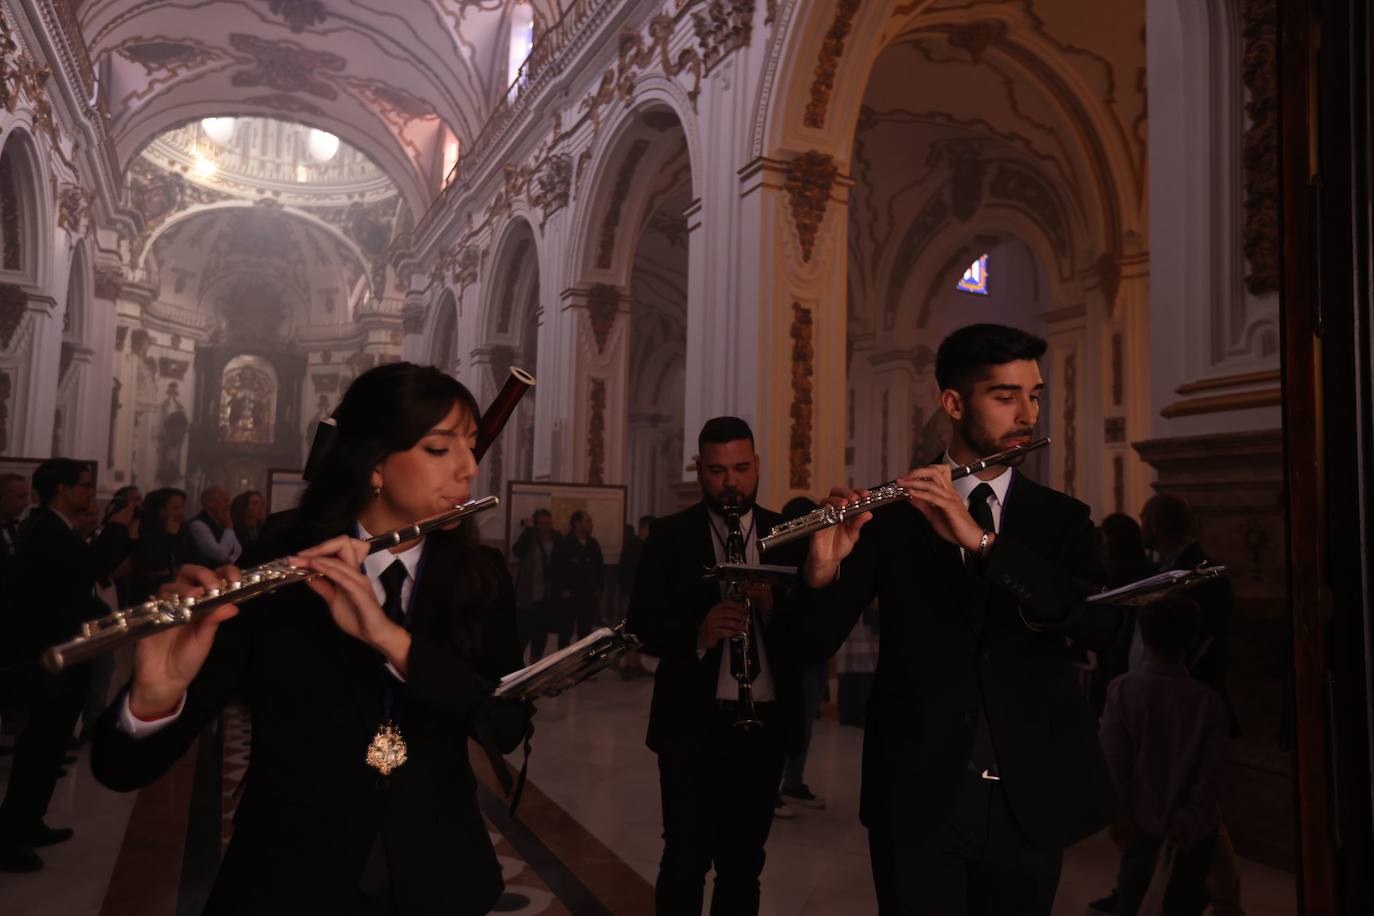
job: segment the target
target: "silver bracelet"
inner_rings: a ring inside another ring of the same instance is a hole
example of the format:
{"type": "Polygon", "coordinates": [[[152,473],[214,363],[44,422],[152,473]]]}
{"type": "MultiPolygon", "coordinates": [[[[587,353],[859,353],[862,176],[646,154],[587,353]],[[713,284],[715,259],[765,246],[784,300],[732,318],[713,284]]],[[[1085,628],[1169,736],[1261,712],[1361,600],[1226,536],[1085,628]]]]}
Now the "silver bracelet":
{"type": "Polygon", "coordinates": [[[991,532],[984,530],[977,549],[977,559],[981,562],[984,558],[991,534],[991,532]]]}

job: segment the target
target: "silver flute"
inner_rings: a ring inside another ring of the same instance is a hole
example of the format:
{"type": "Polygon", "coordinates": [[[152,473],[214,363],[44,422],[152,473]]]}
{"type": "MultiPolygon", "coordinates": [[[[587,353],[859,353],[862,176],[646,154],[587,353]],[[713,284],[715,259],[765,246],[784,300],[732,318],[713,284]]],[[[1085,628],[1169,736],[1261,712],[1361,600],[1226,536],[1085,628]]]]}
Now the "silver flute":
{"type": "MultiPolygon", "coordinates": [[[[68,667],[123,645],[199,619],[226,605],[237,604],[319,576],[316,572],[277,559],[242,571],[239,581],[222,580],[199,597],[183,596],[155,597],[135,606],[83,623],[80,633],[68,641],[48,648],[40,658],[47,671],[58,673],[68,667]]],[[[457,523],[467,516],[496,507],[500,501],[495,495],[468,501],[451,509],[368,539],[369,555],[414,540],[457,523]]]]}
{"type": "MultiPolygon", "coordinates": [[[[804,538],[866,512],[906,500],[909,493],[894,480],[869,489],[868,494],[844,506],[823,506],[795,519],[778,524],[759,540],[760,551],[765,551],[804,538]]],[[[969,464],[955,467],[951,470],[951,479],[959,479],[1007,462],[1016,457],[1050,445],[1051,437],[1042,437],[985,457],[969,464]]]]}

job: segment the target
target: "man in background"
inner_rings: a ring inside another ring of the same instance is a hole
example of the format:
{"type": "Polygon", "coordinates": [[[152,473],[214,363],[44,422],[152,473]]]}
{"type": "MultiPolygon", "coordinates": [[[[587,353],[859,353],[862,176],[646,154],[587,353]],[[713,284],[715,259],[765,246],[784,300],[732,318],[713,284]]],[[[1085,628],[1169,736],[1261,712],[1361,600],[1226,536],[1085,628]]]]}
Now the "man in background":
{"type": "Polygon", "coordinates": [[[94,494],[91,469],[84,463],[59,457],[43,462],[34,472],[33,485],[40,502],[21,526],[14,576],[7,586],[7,598],[32,612],[18,636],[26,662],[23,670],[30,706],[29,721],[17,741],[10,781],[0,811],[0,871],[37,871],[44,863],[33,850],[72,838],[71,828],[51,829],[43,822],[75,724],[90,690],[91,666],[78,664],[56,675],[43,670],[36,661],[43,648],[74,636],[81,624],[108,611],[95,594],[96,583],[107,580],[131,549],[137,527],[130,504],[108,517],[98,535],[87,542],[77,530],[78,524],[94,527],[91,512],[94,494]]]}
{"type": "Polygon", "coordinates": [[[230,510],[231,501],[227,490],[219,486],[210,486],[201,493],[202,510],[187,526],[188,547],[186,561],[213,569],[234,563],[243,551],[234,529],[230,510]]]}
{"type": "Polygon", "coordinates": [[[511,549],[518,563],[515,585],[516,604],[522,648],[528,644],[531,664],[542,657],[551,625],[551,599],[553,584],[551,572],[551,561],[557,539],[553,526],[552,515],[548,509],[541,508],[534,511],[531,521],[521,520],[521,532],[511,549]]]}
{"type": "Polygon", "coordinates": [[[18,546],[18,532],[21,521],[30,504],[30,489],[28,481],[21,475],[12,473],[0,474],[0,587],[2,587],[18,546]]]}
{"type": "Polygon", "coordinates": [[[593,536],[593,520],[587,512],[578,510],[571,515],[569,533],[556,544],[551,561],[556,599],[559,606],[558,632],[560,649],[570,643],[572,628],[576,626],[578,639],[583,638],[596,626],[598,608],[604,585],[604,562],[599,544],[593,536]]]}

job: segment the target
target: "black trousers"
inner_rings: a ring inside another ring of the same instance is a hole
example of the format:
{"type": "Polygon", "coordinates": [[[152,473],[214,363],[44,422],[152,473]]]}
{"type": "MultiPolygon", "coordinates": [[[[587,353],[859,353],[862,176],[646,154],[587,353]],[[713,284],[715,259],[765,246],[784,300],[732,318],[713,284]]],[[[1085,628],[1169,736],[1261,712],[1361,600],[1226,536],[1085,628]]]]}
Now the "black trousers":
{"type": "Polygon", "coordinates": [[[90,685],[90,665],[80,664],[56,676],[40,669],[31,672],[29,683],[29,721],[16,742],[12,771],[4,800],[0,805],[0,842],[12,841],[37,827],[46,814],[73,731],[86,700],[90,685]]]}
{"type": "Polygon", "coordinates": [[[765,727],[746,731],[733,727],[735,712],[727,706],[718,710],[706,734],[659,753],[664,848],[656,888],[656,913],[660,916],[701,916],[705,876],[713,864],[716,872],[711,916],[752,916],[758,912],[765,843],[771,827],[784,758],[781,730],[769,703],[758,706],[765,727]]]}
{"type": "Polygon", "coordinates": [[[881,916],[1050,916],[1059,877],[1063,850],[1038,848],[1029,842],[1015,822],[999,784],[969,772],[960,783],[950,815],[939,829],[919,843],[898,842],[886,829],[870,829],[871,863],[881,916]]]}

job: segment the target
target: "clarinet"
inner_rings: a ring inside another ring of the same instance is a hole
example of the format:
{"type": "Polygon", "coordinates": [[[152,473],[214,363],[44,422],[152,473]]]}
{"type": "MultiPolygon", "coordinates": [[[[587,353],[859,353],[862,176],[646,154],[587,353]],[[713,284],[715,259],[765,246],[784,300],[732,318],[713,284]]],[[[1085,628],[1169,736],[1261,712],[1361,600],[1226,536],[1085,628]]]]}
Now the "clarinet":
{"type": "MultiPolygon", "coordinates": [[[[732,579],[726,585],[726,598],[743,604],[746,612],[746,624],[741,633],[730,640],[731,668],[738,686],[737,714],[732,726],[745,730],[761,727],[763,723],[757,716],[752,690],[752,682],[754,675],[750,661],[752,610],[752,603],[740,582],[732,579]]],[[[725,547],[726,563],[746,563],[746,554],[740,519],[739,506],[733,503],[725,507],[724,514],[728,532],[725,547]]]]}

